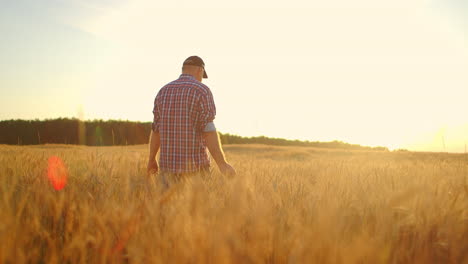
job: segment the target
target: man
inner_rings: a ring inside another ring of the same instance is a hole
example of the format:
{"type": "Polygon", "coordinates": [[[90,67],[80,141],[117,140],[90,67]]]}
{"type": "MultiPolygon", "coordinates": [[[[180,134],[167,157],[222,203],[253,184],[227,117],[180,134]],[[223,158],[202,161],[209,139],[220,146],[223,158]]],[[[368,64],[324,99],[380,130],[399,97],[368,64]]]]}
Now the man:
{"type": "Polygon", "coordinates": [[[155,98],[153,111],[154,117],[149,143],[150,151],[147,169],[149,173],[155,173],[159,171],[165,185],[177,178],[198,173],[205,173],[210,171],[210,160],[207,153],[207,147],[223,175],[235,175],[235,169],[226,161],[215,126],[213,122],[216,114],[216,110],[212,94],[208,86],[201,83],[203,78],[208,78],[203,60],[196,56],[191,56],[183,62],[182,73],[178,79],[166,85],[160,90],[155,98]],[[157,151],[160,150],[159,165],[156,159],[157,151]]]}

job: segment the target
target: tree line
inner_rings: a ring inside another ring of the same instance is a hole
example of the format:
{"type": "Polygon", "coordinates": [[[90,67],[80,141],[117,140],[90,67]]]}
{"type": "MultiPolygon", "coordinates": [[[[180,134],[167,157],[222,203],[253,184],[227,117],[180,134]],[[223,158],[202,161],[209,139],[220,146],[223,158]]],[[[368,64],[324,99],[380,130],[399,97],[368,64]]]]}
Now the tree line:
{"type": "MultiPolygon", "coordinates": [[[[35,120],[10,120],[0,121],[0,144],[21,145],[54,144],[67,144],[97,146],[128,145],[147,144],[151,128],[151,122],[137,122],[117,120],[111,120],[105,121],[101,120],[83,121],[78,119],[61,118],[57,119],[35,120]]],[[[243,137],[235,135],[219,133],[222,144],[262,144],[284,146],[304,146],[361,150],[370,150],[389,151],[384,147],[370,147],[347,143],[339,141],[326,142],[290,140],[279,138],[271,138],[263,136],[253,137],[243,137]]]]}

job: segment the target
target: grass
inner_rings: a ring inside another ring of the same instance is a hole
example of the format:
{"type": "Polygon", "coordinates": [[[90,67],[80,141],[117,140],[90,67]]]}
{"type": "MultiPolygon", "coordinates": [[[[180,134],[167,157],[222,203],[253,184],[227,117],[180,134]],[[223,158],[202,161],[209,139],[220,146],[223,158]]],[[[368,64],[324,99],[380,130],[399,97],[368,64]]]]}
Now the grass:
{"type": "Polygon", "coordinates": [[[349,151],[298,147],[278,147],[258,145],[233,145],[224,147],[228,158],[240,174],[234,178],[225,178],[215,170],[211,178],[203,179],[197,176],[162,193],[154,178],[146,177],[147,146],[111,147],[92,147],[57,145],[27,146],[2,146],[0,152],[0,263],[468,263],[468,163],[465,154],[349,151]],[[54,155],[60,157],[66,166],[69,174],[67,186],[59,192],[53,189],[47,178],[47,159],[54,155]]]}

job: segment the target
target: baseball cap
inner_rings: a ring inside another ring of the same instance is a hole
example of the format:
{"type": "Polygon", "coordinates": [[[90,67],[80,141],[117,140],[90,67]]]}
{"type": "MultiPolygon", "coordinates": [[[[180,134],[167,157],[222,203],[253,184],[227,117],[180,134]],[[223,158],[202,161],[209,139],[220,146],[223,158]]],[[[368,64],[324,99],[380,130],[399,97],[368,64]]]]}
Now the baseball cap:
{"type": "Polygon", "coordinates": [[[202,67],[204,69],[204,73],[203,78],[208,78],[205,68],[205,65],[203,61],[200,57],[196,56],[190,56],[184,61],[183,65],[189,65],[202,67]]]}

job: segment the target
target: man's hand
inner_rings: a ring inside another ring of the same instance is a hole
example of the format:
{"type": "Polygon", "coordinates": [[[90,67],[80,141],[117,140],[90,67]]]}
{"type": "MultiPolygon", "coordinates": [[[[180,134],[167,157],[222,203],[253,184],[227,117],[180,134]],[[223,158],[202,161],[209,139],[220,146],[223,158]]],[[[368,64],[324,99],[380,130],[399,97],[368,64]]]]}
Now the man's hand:
{"type": "Polygon", "coordinates": [[[211,131],[209,132],[204,132],[204,136],[207,148],[208,148],[212,156],[219,168],[222,174],[229,176],[235,176],[236,172],[234,168],[228,163],[226,161],[223,150],[222,149],[219,137],[219,134],[215,131],[211,131]]]}
{"type": "Polygon", "coordinates": [[[158,171],[158,165],[156,161],[156,156],[158,151],[160,147],[160,137],[159,133],[152,130],[150,136],[149,143],[149,147],[150,151],[149,156],[147,168],[147,172],[148,174],[157,173],[158,171]]]}
{"type": "Polygon", "coordinates": [[[147,173],[149,174],[153,174],[158,172],[158,165],[155,159],[150,159],[148,162],[147,169],[147,173]]]}
{"type": "Polygon", "coordinates": [[[219,166],[221,173],[227,176],[235,176],[236,174],[236,170],[228,163],[223,163],[223,164],[219,166]]]}

